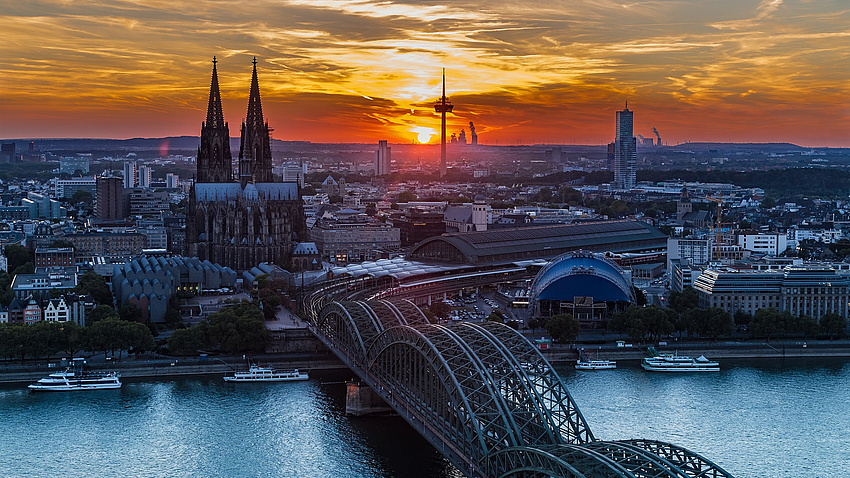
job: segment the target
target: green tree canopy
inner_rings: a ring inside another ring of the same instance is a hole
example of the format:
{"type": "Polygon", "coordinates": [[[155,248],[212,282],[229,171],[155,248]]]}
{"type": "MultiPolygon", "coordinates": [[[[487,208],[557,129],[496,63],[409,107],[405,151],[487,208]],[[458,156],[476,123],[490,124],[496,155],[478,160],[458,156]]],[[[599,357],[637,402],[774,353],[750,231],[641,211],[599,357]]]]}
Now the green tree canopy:
{"type": "Polygon", "coordinates": [[[707,309],[693,309],[695,332],[704,337],[711,338],[715,340],[720,336],[731,335],[734,330],[734,323],[731,314],[723,309],[716,307],[712,307],[707,309]]]}
{"type": "Polygon", "coordinates": [[[400,193],[397,200],[398,203],[405,203],[418,200],[418,196],[411,191],[405,190],[400,193]]]}
{"type": "Polygon", "coordinates": [[[93,199],[91,193],[87,191],[81,190],[77,190],[70,199],[71,204],[77,204],[81,202],[91,204],[93,199]]]}
{"type": "Polygon", "coordinates": [[[74,290],[76,293],[84,295],[91,294],[93,298],[98,304],[109,305],[113,305],[113,295],[103,277],[93,271],[88,271],[78,278],[78,284],[74,290]]]}
{"type": "Polygon", "coordinates": [[[447,319],[451,310],[450,306],[444,302],[439,300],[437,301],[433,301],[428,308],[435,316],[441,319],[447,319]]]}
{"type": "Polygon", "coordinates": [[[548,319],[545,324],[545,328],[550,336],[555,340],[561,342],[566,342],[573,341],[577,338],[580,331],[580,323],[570,314],[557,314],[548,319]]]}
{"type": "Polygon", "coordinates": [[[99,305],[92,309],[86,316],[86,326],[91,325],[102,320],[111,319],[118,319],[119,315],[117,311],[110,306],[106,305],[99,305]]]}
{"type": "Polygon", "coordinates": [[[846,317],[843,317],[836,313],[830,312],[822,316],[820,320],[820,324],[824,333],[826,333],[830,338],[830,340],[844,336],[848,325],[848,321],[846,317]]]}
{"type": "Polygon", "coordinates": [[[33,261],[33,253],[25,247],[17,244],[11,244],[4,247],[4,253],[7,258],[8,270],[13,275],[14,271],[25,264],[33,261]]]}

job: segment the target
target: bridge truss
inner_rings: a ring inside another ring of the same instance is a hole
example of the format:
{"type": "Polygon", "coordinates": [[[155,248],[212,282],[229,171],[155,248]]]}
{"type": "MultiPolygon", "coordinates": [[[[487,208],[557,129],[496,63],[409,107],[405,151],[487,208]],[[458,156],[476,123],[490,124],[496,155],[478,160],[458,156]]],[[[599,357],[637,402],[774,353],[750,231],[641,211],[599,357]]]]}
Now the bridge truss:
{"type": "Polygon", "coordinates": [[[732,478],[729,474],[700,455],[668,443],[647,440],[601,441],[595,438],[559,375],[526,338],[505,325],[491,322],[479,323],[431,324],[417,306],[405,299],[331,301],[333,295],[325,294],[313,304],[315,314],[311,318],[311,330],[377,394],[468,477],[658,478],[665,477],[732,478]]]}

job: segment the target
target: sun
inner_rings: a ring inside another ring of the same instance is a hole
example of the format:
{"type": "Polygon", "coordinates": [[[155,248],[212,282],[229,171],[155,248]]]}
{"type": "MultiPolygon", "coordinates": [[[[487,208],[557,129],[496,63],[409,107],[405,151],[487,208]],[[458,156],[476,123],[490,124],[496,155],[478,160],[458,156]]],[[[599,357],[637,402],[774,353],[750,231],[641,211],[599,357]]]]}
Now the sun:
{"type": "Polygon", "coordinates": [[[431,137],[431,134],[423,131],[423,132],[418,133],[417,139],[420,143],[424,144],[429,142],[431,137]]]}

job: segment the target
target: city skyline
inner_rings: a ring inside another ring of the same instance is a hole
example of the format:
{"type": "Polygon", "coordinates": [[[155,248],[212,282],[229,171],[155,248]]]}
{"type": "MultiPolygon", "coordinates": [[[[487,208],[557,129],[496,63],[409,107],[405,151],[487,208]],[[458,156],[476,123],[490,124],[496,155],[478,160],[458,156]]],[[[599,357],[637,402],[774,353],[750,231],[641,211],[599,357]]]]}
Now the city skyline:
{"type": "Polygon", "coordinates": [[[46,0],[6,5],[0,23],[7,40],[0,50],[0,138],[90,137],[119,138],[198,135],[205,111],[212,57],[217,56],[224,116],[235,126],[245,117],[244,99],[249,90],[253,55],[257,57],[266,117],[276,139],[321,142],[408,143],[430,133],[430,144],[439,143],[440,118],[432,106],[440,96],[440,69],[446,67],[446,94],[456,107],[447,118],[449,132],[459,132],[474,121],[481,144],[607,144],[614,136],[614,114],[627,100],[638,114],[633,132],[652,138],[654,126],[669,145],[689,141],[744,142],[790,142],[805,146],[850,146],[847,68],[850,53],[850,7],[838,0],[814,2],[779,0],[637,2],[630,4],[606,0],[554,3],[531,0],[520,5],[499,1],[455,3],[341,0],[262,2],[237,7],[217,2],[63,2],[46,0]]]}

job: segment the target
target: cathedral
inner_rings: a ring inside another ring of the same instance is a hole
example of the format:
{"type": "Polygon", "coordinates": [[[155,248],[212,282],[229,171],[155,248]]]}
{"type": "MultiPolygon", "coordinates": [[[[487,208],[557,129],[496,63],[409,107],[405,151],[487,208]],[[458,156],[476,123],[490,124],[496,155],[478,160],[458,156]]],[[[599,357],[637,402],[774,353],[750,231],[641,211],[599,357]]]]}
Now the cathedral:
{"type": "Polygon", "coordinates": [[[272,162],[268,122],[264,122],[257,75],[257,62],[255,57],[246,118],[242,125],[237,174],[234,179],[233,163],[228,124],[224,121],[215,60],[214,58],[206,122],[202,122],[200,144],[197,156],[197,174],[189,198],[186,232],[187,254],[240,271],[248,270],[263,262],[288,263],[295,243],[306,239],[306,228],[299,184],[295,182],[275,182],[272,172],[272,162]]]}

